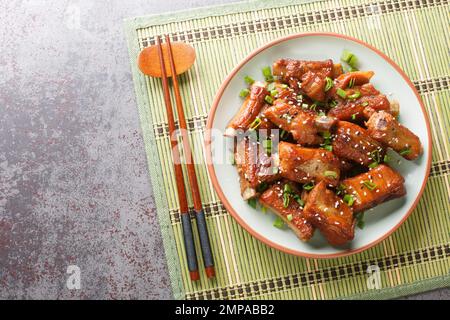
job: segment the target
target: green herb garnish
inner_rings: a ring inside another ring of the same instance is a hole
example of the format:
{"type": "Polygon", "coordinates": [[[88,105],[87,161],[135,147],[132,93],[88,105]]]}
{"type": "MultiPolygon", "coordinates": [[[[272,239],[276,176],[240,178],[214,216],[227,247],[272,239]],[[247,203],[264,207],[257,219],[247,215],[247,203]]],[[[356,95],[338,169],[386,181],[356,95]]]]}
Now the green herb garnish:
{"type": "Polygon", "coordinates": [[[379,164],[379,163],[375,161],[371,163],[367,166],[372,169],[373,168],[377,167],[379,164]]]}
{"type": "Polygon", "coordinates": [[[303,185],[303,189],[308,191],[313,189],[314,188],[314,184],[313,182],[309,182],[309,183],[303,185]]]}
{"type": "Polygon", "coordinates": [[[355,91],[353,94],[348,96],[348,99],[354,100],[360,97],[361,95],[360,91],[355,91]]]}
{"type": "Polygon", "coordinates": [[[286,217],[289,222],[293,220],[293,215],[292,214],[288,214],[286,217]]]}
{"type": "Polygon", "coordinates": [[[276,217],[276,218],[273,223],[273,226],[280,229],[283,229],[285,225],[284,221],[279,217],[276,217]]]}
{"type": "Polygon", "coordinates": [[[353,204],[355,200],[353,196],[349,194],[345,194],[347,195],[344,195],[343,200],[347,205],[351,207],[353,204]]]}
{"type": "Polygon", "coordinates": [[[252,77],[248,76],[246,76],[245,75],[244,80],[248,85],[252,85],[255,81],[252,77]]]}
{"type": "Polygon", "coordinates": [[[355,78],[351,78],[349,82],[347,87],[349,88],[353,88],[353,87],[355,83],[355,78]]]}
{"type": "Polygon", "coordinates": [[[272,152],[272,140],[267,139],[262,141],[263,147],[268,155],[269,154],[272,152]]]}
{"type": "Polygon", "coordinates": [[[326,79],[325,92],[329,91],[333,86],[334,84],[332,79],[328,77],[326,77],[326,79]]]}
{"type": "Polygon", "coordinates": [[[335,179],[337,178],[337,172],[333,171],[325,171],[324,174],[325,177],[327,177],[335,179]]]}
{"type": "Polygon", "coordinates": [[[247,199],[247,203],[253,208],[256,209],[257,205],[257,201],[256,198],[252,198],[248,200],[247,199]]]}
{"type": "Polygon", "coordinates": [[[403,156],[407,155],[411,153],[411,149],[409,148],[410,147],[406,148],[399,152],[399,154],[403,156]]]}
{"type": "Polygon", "coordinates": [[[258,117],[250,124],[249,129],[251,130],[255,130],[260,126],[262,121],[261,118],[258,117]]]}
{"type": "Polygon", "coordinates": [[[269,104],[273,104],[274,99],[270,96],[268,95],[266,95],[264,100],[269,104]]]}
{"type": "Polygon", "coordinates": [[[332,145],[325,145],[323,148],[326,150],[331,152],[333,149],[332,145]]]}
{"type": "Polygon", "coordinates": [[[363,183],[368,189],[372,191],[373,190],[377,187],[377,185],[371,181],[367,180],[363,181],[363,183]]]}
{"type": "Polygon", "coordinates": [[[274,80],[270,66],[267,66],[262,69],[262,72],[264,76],[266,81],[269,82],[273,82],[274,80]]]}
{"type": "Polygon", "coordinates": [[[347,95],[346,91],[340,88],[339,87],[336,91],[336,92],[341,98],[345,99],[347,95]]]}
{"type": "Polygon", "coordinates": [[[243,98],[247,97],[249,95],[250,91],[247,89],[242,89],[240,92],[239,96],[243,98]]]}
{"type": "Polygon", "coordinates": [[[361,229],[363,229],[365,225],[364,218],[364,212],[360,212],[355,215],[356,223],[357,227],[361,229]]]}

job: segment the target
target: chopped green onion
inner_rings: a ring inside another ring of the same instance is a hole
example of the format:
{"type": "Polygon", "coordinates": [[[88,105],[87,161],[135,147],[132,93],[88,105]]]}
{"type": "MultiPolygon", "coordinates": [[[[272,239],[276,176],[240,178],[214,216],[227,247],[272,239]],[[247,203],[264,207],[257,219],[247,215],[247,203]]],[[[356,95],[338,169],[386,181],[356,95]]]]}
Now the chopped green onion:
{"type": "Polygon", "coordinates": [[[283,192],[286,193],[292,193],[292,189],[290,185],[289,185],[287,182],[284,186],[283,192]]]}
{"type": "Polygon", "coordinates": [[[311,110],[316,110],[317,104],[315,103],[313,103],[310,107],[311,110]]]}
{"type": "Polygon", "coordinates": [[[326,150],[331,152],[333,148],[332,149],[332,145],[325,145],[323,148],[326,150]]]}
{"type": "Polygon", "coordinates": [[[267,154],[270,154],[272,150],[272,140],[263,140],[262,143],[265,150],[267,154]]]}
{"type": "Polygon", "coordinates": [[[346,189],[346,186],[344,184],[340,184],[336,189],[336,194],[339,195],[344,193],[346,189]]]}
{"type": "Polygon", "coordinates": [[[382,161],[386,163],[390,161],[390,157],[386,154],[383,159],[384,160],[382,161]]]}
{"type": "Polygon", "coordinates": [[[356,68],[357,62],[358,64],[358,60],[357,58],[354,54],[347,50],[344,50],[341,56],[341,60],[349,64],[350,67],[356,68]]]}
{"type": "Polygon", "coordinates": [[[260,126],[262,121],[261,118],[258,117],[250,124],[249,129],[251,130],[255,130],[260,126]]]}
{"type": "Polygon", "coordinates": [[[287,136],[288,132],[285,130],[281,130],[280,136],[281,138],[285,138],[287,136]]]}
{"type": "Polygon", "coordinates": [[[333,100],[329,102],[329,106],[332,108],[337,106],[338,102],[335,100],[333,100]]]}
{"type": "Polygon", "coordinates": [[[340,88],[339,87],[336,91],[336,92],[341,98],[345,99],[347,95],[347,93],[345,92],[346,91],[340,88]]]}
{"type": "Polygon", "coordinates": [[[245,75],[244,80],[248,85],[252,85],[255,81],[252,77],[248,76],[246,76],[245,75]]]}
{"type": "Polygon", "coordinates": [[[306,109],[309,108],[308,104],[304,103],[302,104],[302,108],[306,109]]]}
{"type": "Polygon", "coordinates": [[[266,182],[264,182],[262,183],[256,187],[256,191],[259,193],[261,193],[265,191],[266,189],[267,191],[268,185],[266,182]]]}
{"type": "Polygon", "coordinates": [[[332,138],[331,137],[331,133],[328,131],[324,131],[326,132],[322,132],[322,134],[323,138],[328,139],[332,138]]]}
{"type": "Polygon", "coordinates": [[[300,95],[297,95],[296,99],[300,101],[304,100],[303,99],[303,95],[299,94],[300,95]]]}
{"type": "Polygon", "coordinates": [[[313,189],[314,187],[314,183],[312,182],[310,182],[306,184],[304,186],[303,184],[303,189],[308,191],[313,189]]]}
{"type": "Polygon", "coordinates": [[[304,199],[303,201],[298,194],[294,194],[293,197],[298,203],[301,207],[304,207],[305,205],[304,199]]]}
{"type": "Polygon", "coordinates": [[[277,167],[273,167],[272,170],[273,175],[274,174],[278,174],[279,170],[279,168],[277,167]]]}
{"type": "Polygon", "coordinates": [[[348,206],[352,206],[355,200],[353,196],[349,194],[347,194],[343,197],[343,200],[348,206]]]}
{"type": "Polygon", "coordinates": [[[328,77],[326,77],[326,79],[325,92],[329,91],[333,86],[334,84],[332,79],[328,77]]]}
{"type": "Polygon", "coordinates": [[[363,229],[365,225],[364,218],[364,212],[360,212],[355,215],[356,223],[357,227],[361,229],[363,229]]]}
{"type": "Polygon", "coordinates": [[[348,100],[349,99],[353,100],[359,98],[361,95],[360,91],[355,91],[352,95],[348,96],[348,100]]]}
{"type": "Polygon", "coordinates": [[[265,101],[269,104],[273,104],[273,100],[274,101],[272,97],[268,95],[265,96],[265,101]]]}
{"type": "Polygon", "coordinates": [[[257,202],[256,198],[252,198],[252,199],[247,200],[247,202],[252,208],[256,209],[257,203],[257,202]]]}
{"type": "Polygon", "coordinates": [[[373,190],[378,186],[374,183],[368,180],[364,180],[366,181],[363,181],[363,183],[368,189],[372,191],[373,190]]]}
{"type": "Polygon", "coordinates": [[[263,206],[262,206],[261,210],[264,214],[265,213],[267,212],[267,208],[263,206]]]}
{"type": "Polygon", "coordinates": [[[367,166],[372,169],[373,168],[377,167],[379,164],[379,163],[375,161],[371,163],[367,166]]]}
{"type": "Polygon", "coordinates": [[[276,85],[273,81],[271,84],[270,82],[267,86],[267,89],[269,92],[276,89],[276,85]]]}
{"type": "Polygon", "coordinates": [[[243,98],[247,97],[249,95],[250,91],[247,89],[242,89],[240,92],[239,96],[243,98]]]}
{"type": "Polygon", "coordinates": [[[277,218],[274,221],[273,226],[277,228],[281,229],[283,228],[285,224],[283,220],[279,217],[275,217],[277,218]]]}
{"type": "Polygon", "coordinates": [[[271,90],[270,93],[271,96],[273,97],[277,96],[279,92],[276,90],[271,90]]]}
{"type": "Polygon", "coordinates": [[[293,215],[292,214],[288,214],[286,217],[288,221],[292,221],[293,219],[293,215]]]}
{"type": "Polygon", "coordinates": [[[272,73],[270,66],[267,66],[262,69],[262,72],[264,76],[266,81],[269,82],[273,82],[274,79],[272,73]]]}
{"type": "Polygon", "coordinates": [[[284,89],[288,88],[288,85],[286,84],[280,84],[280,86],[283,90],[284,89]]]}
{"type": "Polygon", "coordinates": [[[324,174],[325,177],[329,177],[335,179],[337,178],[337,173],[334,171],[325,171],[324,174]]]}
{"type": "Polygon", "coordinates": [[[376,162],[380,163],[381,162],[381,158],[380,151],[381,150],[377,149],[375,150],[374,150],[370,153],[371,159],[375,161],[376,162]]]}
{"type": "Polygon", "coordinates": [[[410,154],[411,153],[411,149],[409,148],[405,148],[405,149],[399,152],[399,154],[403,156],[406,155],[410,154]]]}
{"type": "Polygon", "coordinates": [[[364,108],[365,107],[369,105],[369,102],[365,101],[361,104],[364,108]]]}
{"type": "Polygon", "coordinates": [[[321,117],[326,116],[325,112],[321,111],[318,113],[318,117],[319,116],[321,117]]]}
{"type": "Polygon", "coordinates": [[[349,88],[353,88],[353,87],[355,83],[355,78],[351,78],[349,82],[347,87],[349,88]]]}
{"type": "Polygon", "coordinates": [[[356,113],[354,114],[352,114],[351,119],[354,120],[356,119],[356,113]]]}

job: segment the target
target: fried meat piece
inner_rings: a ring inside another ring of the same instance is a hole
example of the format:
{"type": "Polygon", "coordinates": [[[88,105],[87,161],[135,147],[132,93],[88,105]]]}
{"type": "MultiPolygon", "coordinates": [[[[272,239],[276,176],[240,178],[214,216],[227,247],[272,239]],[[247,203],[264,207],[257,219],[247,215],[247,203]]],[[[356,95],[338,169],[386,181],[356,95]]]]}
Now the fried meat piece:
{"type": "Polygon", "coordinates": [[[237,113],[232,119],[227,126],[225,132],[225,136],[235,136],[237,130],[241,130],[246,131],[256,118],[265,104],[265,97],[269,94],[266,89],[264,84],[259,82],[255,82],[250,88],[250,92],[248,96],[243,103],[241,107],[237,113]]]}
{"type": "Polygon", "coordinates": [[[380,162],[385,153],[384,148],[375,140],[370,137],[366,131],[366,130],[355,124],[344,121],[339,121],[337,125],[335,134],[332,143],[332,149],[334,154],[340,158],[351,160],[362,165],[367,166],[373,162],[380,162]]]}
{"type": "Polygon", "coordinates": [[[278,171],[273,165],[272,156],[267,154],[261,143],[255,141],[248,137],[246,137],[239,140],[236,145],[235,156],[235,162],[239,174],[242,197],[246,200],[255,197],[259,195],[259,188],[261,184],[270,182],[279,178],[278,171]]]}
{"type": "Polygon", "coordinates": [[[397,172],[388,166],[383,164],[381,164],[365,173],[343,180],[341,185],[345,186],[345,193],[352,196],[354,202],[352,207],[355,213],[363,211],[373,207],[383,202],[396,198],[404,196],[406,194],[406,190],[404,186],[404,178],[397,172]]]}
{"type": "Polygon", "coordinates": [[[366,123],[368,128],[367,133],[375,140],[391,148],[408,160],[413,160],[419,157],[423,152],[423,148],[419,139],[416,135],[407,128],[402,125],[390,114],[383,111],[381,111],[373,114],[366,123]]]}
{"type": "Polygon", "coordinates": [[[339,160],[332,152],[322,149],[305,148],[297,145],[286,142],[280,142],[278,146],[278,156],[277,160],[279,167],[281,176],[287,179],[301,183],[315,182],[324,181],[327,185],[334,186],[338,184],[340,176],[340,167],[339,160]]]}
{"type": "Polygon", "coordinates": [[[354,233],[355,221],[352,209],[330,190],[326,188],[326,183],[323,181],[316,185],[309,195],[303,212],[306,219],[323,234],[329,243],[333,245],[342,245],[354,238],[354,233]]]}
{"type": "Polygon", "coordinates": [[[302,241],[307,241],[314,235],[314,227],[304,218],[303,209],[304,204],[302,202],[300,193],[293,183],[286,180],[276,182],[261,194],[259,200],[262,205],[270,209],[280,217],[296,234],[302,241]]]}
{"type": "Polygon", "coordinates": [[[273,74],[279,76],[295,88],[301,88],[302,92],[312,99],[318,101],[325,101],[325,92],[326,78],[328,77],[333,78],[336,69],[332,60],[318,61],[309,61],[286,59],[278,59],[273,65],[273,74]]]}
{"type": "Polygon", "coordinates": [[[290,104],[282,99],[277,99],[273,105],[265,110],[264,115],[272,122],[282,129],[290,132],[295,140],[302,145],[317,145],[323,142],[322,136],[320,136],[320,132],[328,131],[335,123],[336,119],[325,116],[318,116],[314,111],[302,109],[302,108],[294,104],[290,104]]]}

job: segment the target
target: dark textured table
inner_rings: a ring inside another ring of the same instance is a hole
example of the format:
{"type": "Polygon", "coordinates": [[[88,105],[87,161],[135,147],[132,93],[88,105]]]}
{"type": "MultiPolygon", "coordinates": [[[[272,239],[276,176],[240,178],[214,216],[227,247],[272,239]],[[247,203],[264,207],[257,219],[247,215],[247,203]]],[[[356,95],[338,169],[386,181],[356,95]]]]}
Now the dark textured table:
{"type": "MultiPolygon", "coordinates": [[[[53,299],[78,298],[101,299],[171,299],[171,290],[148,175],[122,22],[124,18],[232,1],[214,0],[174,0],[166,1],[142,0],[134,1],[0,0],[0,173],[0,299],[53,299]],[[69,265],[79,266],[81,290],[69,290],[67,286],[69,265]]],[[[448,288],[412,297],[450,299],[448,288]]]]}

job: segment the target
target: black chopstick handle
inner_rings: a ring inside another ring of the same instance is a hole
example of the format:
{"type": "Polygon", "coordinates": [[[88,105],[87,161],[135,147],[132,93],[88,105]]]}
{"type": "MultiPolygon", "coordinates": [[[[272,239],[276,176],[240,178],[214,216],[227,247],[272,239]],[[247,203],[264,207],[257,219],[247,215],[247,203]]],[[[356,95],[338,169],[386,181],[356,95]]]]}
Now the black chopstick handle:
{"type": "Polygon", "coordinates": [[[188,213],[181,213],[181,218],[183,233],[184,243],[188,268],[192,280],[198,280],[199,278],[198,266],[196,256],[196,251],[194,241],[192,228],[190,214],[188,213]]]}
{"type": "Polygon", "coordinates": [[[195,214],[200,241],[202,252],[203,259],[206,273],[208,278],[211,278],[215,276],[214,264],[210,241],[207,229],[205,215],[203,210],[195,210],[195,214]]]}

